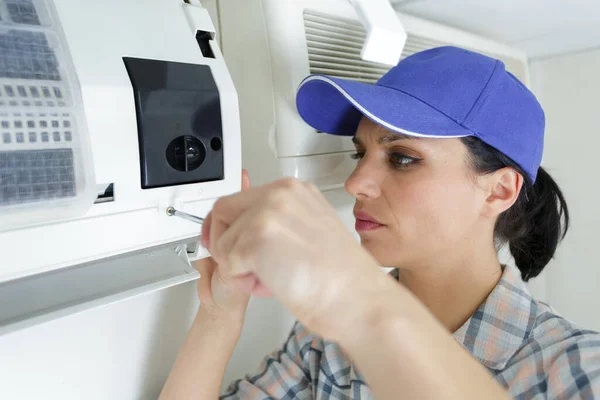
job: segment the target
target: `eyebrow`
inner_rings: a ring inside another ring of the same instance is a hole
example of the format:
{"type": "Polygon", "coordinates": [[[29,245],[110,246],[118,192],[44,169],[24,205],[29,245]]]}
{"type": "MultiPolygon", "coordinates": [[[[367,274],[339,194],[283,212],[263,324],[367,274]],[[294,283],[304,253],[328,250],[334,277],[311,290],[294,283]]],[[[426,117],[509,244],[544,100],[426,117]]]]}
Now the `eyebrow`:
{"type": "MultiPolygon", "coordinates": [[[[390,133],[378,139],[377,142],[379,144],[389,143],[394,142],[400,140],[409,140],[414,139],[414,137],[407,135],[396,133],[390,133]]],[[[352,141],[354,144],[361,145],[362,143],[360,139],[359,139],[355,136],[352,137],[352,141]]]]}

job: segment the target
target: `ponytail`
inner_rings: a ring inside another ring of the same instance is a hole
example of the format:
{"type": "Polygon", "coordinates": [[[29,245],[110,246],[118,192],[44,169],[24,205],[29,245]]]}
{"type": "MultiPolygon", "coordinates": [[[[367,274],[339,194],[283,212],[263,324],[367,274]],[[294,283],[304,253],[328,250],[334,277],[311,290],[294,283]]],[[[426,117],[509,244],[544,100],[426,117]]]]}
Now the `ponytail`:
{"type": "Polygon", "coordinates": [[[535,183],[532,184],[531,180],[516,163],[502,153],[478,139],[473,137],[466,137],[461,139],[466,146],[470,153],[472,166],[476,172],[484,174],[493,172],[504,167],[511,167],[518,171],[524,178],[524,184],[514,205],[498,217],[495,228],[496,239],[503,243],[508,243],[510,251],[521,273],[522,279],[526,281],[537,276],[554,256],[557,246],[566,235],[569,225],[569,213],[565,199],[558,185],[542,167],[539,168],[535,183]]]}

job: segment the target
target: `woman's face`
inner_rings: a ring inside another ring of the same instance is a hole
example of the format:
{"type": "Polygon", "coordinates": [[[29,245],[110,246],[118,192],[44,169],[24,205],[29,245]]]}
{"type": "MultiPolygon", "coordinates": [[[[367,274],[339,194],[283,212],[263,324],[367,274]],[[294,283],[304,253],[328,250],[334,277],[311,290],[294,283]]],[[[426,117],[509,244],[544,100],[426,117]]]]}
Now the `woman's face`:
{"type": "Polygon", "coordinates": [[[391,267],[413,267],[432,266],[436,260],[457,261],[476,243],[481,243],[481,234],[487,234],[491,245],[493,240],[489,224],[494,222],[480,218],[487,195],[477,184],[469,165],[467,149],[458,138],[446,139],[413,138],[396,134],[363,117],[354,139],[357,152],[357,166],[345,185],[346,189],[356,200],[354,210],[357,217],[356,228],[361,238],[362,245],[376,258],[380,265],[391,267]]]}

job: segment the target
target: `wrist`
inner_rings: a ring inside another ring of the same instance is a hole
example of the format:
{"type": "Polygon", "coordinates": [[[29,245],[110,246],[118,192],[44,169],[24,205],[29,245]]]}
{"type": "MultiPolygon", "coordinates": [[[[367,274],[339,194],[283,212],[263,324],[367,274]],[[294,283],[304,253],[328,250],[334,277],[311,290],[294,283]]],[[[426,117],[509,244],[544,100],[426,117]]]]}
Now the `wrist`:
{"type": "Polygon", "coordinates": [[[370,305],[362,318],[358,319],[353,329],[349,330],[340,337],[340,346],[346,350],[354,359],[360,359],[372,352],[375,344],[385,347],[392,344],[397,345],[399,338],[408,339],[414,332],[411,321],[396,310],[395,313],[391,306],[381,303],[370,305]]]}
{"type": "Polygon", "coordinates": [[[193,323],[195,325],[199,325],[213,329],[228,336],[240,337],[243,326],[245,317],[245,310],[238,312],[228,312],[218,309],[218,310],[200,305],[193,323]]]}
{"type": "Polygon", "coordinates": [[[369,283],[364,290],[358,290],[355,299],[352,313],[344,313],[339,324],[340,329],[336,338],[341,346],[350,352],[357,351],[369,346],[378,341],[387,337],[390,333],[395,332],[401,335],[411,329],[410,307],[407,305],[413,301],[403,287],[386,275],[376,271],[377,275],[369,280],[362,280],[369,283]]]}

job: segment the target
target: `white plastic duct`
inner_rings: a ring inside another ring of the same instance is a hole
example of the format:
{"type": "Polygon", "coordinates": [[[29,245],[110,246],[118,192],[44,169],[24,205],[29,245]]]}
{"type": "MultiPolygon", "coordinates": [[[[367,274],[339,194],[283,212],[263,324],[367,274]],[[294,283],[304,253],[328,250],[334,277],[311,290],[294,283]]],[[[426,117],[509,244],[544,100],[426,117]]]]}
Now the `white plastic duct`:
{"type": "Polygon", "coordinates": [[[405,43],[407,39],[407,35],[398,17],[389,0],[348,0],[354,7],[360,20],[367,32],[367,36],[361,52],[361,56],[363,60],[394,66],[399,62],[405,43]]]}

